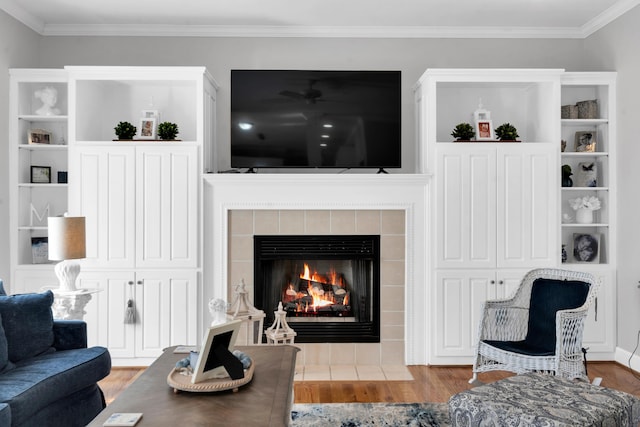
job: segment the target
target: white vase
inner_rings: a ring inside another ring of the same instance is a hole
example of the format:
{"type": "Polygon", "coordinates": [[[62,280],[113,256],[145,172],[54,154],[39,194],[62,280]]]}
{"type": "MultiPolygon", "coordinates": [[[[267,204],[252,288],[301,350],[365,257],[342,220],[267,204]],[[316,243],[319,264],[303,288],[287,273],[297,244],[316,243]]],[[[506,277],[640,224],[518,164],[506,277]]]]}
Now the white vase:
{"type": "Polygon", "coordinates": [[[585,208],[581,208],[576,211],[576,222],[582,224],[589,224],[593,223],[593,211],[589,209],[585,208]]]}

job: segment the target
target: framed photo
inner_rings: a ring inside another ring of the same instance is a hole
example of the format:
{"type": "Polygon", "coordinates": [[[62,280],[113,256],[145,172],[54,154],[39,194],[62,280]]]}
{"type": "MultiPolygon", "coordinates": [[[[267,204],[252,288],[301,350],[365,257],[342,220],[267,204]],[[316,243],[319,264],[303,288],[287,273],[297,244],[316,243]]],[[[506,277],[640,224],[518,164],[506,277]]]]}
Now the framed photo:
{"type": "Polygon", "coordinates": [[[596,131],[577,131],[575,134],[575,152],[595,152],[597,143],[596,140],[596,131]]]}
{"type": "Polygon", "coordinates": [[[51,144],[51,133],[45,130],[39,129],[33,129],[28,132],[28,144],[51,144]]]}
{"type": "Polygon", "coordinates": [[[140,122],[140,139],[156,139],[156,118],[150,118],[142,118],[140,122]]]}
{"type": "Polygon", "coordinates": [[[492,120],[480,120],[476,122],[476,140],[480,141],[485,140],[495,140],[495,135],[492,124],[492,120]]]}
{"type": "Polygon", "coordinates": [[[600,262],[600,234],[578,233],[573,233],[573,261],[577,263],[592,263],[596,264],[600,262]]]}
{"type": "Polygon", "coordinates": [[[30,178],[31,183],[51,183],[51,167],[43,166],[31,166],[31,180],[30,178]]]}
{"type": "Polygon", "coordinates": [[[226,323],[209,327],[195,366],[191,381],[194,384],[208,379],[217,378],[224,378],[228,376],[232,379],[239,379],[244,377],[244,371],[241,363],[232,353],[242,320],[235,320],[226,323]]]}
{"type": "Polygon", "coordinates": [[[48,255],[48,237],[32,237],[31,242],[33,262],[35,264],[41,264],[49,262],[48,255]]]}

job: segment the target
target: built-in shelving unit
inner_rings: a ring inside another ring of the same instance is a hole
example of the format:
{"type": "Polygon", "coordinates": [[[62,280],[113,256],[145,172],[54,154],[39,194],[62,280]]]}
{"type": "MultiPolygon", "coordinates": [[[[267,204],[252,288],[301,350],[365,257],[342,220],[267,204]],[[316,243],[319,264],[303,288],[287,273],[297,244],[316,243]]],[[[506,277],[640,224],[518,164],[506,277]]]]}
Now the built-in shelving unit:
{"type": "Polygon", "coordinates": [[[426,71],[417,84],[415,96],[420,154],[416,170],[432,175],[431,205],[432,217],[431,259],[433,287],[431,363],[472,363],[480,305],[483,300],[507,297],[528,270],[539,267],[561,267],[593,271],[602,284],[597,303],[588,317],[584,339],[593,359],[611,359],[615,348],[615,182],[613,171],[615,162],[615,73],[570,73],[557,69],[431,69],[426,71]],[[459,122],[475,125],[474,112],[481,107],[489,111],[493,129],[507,122],[517,127],[520,142],[455,142],[451,133],[459,122]],[[575,173],[582,163],[594,164],[598,171],[596,186],[561,187],[561,165],[568,164],[575,173]],[[579,224],[568,200],[586,196],[597,196],[603,207],[596,211],[593,223],[579,224]],[[572,253],[574,239],[583,234],[595,236],[599,243],[597,259],[585,263],[576,261],[572,253]],[[561,106],[586,100],[597,100],[599,115],[587,118],[561,118],[561,106]],[[575,150],[575,132],[591,132],[597,141],[594,153],[575,150]],[[562,263],[563,246],[569,259],[562,263]],[[567,141],[565,150],[561,151],[561,140],[567,141]]]}
{"type": "Polygon", "coordinates": [[[41,242],[47,238],[47,217],[65,214],[68,208],[68,184],[62,175],[68,171],[68,117],[67,76],[63,69],[10,69],[9,161],[10,173],[10,198],[11,202],[10,230],[11,278],[9,285],[12,292],[23,292],[28,282],[35,280],[44,285],[57,283],[53,270],[41,242]],[[48,114],[42,111],[43,101],[39,95],[44,89],[51,90],[50,95],[56,97],[51,101],[54,110],[48,114]],[[34,257],[34,249],[42,255],[34,257]]]}
{"type": "Polygon", "coordinates": [[[562,79],[562,92],[561,106],[572,106],[584,101],[595,101],[597,108],[590,118],[561,118],[561,139],[566,142],[566,147],[560,156],[561,165],[571,166],[573,186],[561,186],[561,239],[567,254],[566,264],[584,263],[576,259],[573,253],[575,242],[579,235],[587,234],[595,237],[599,243],[599,252],[597,257],[588,264],[615,264],[615,174],[612,170],[615,153],[615,73],[564,73],[562,79]],[[596,196],[600,200],[601,208],[593,212],[593,222],[589,224],[578,223],[576,213],[571,207],[569,201],[573,199],[596,196]],[[594,151],[582,151],[577,147],[576,134],[581,132],[591,134],[595,143],[594,151]],[[596,182],[587,186],[580,177],[581,169],[591,169],[590,173],[595,176],[596,182]]]}
{"type": "Polygon", "coordinates": [[[218,87],[204,67],[94,67],[70,66],[65,68],[69,77],[69,153],[71,172],[77,179],[70,184],[69,213],[86,217],[87,253],[79,280],[81,287],[101,290],[86,307],[89,343],[108,347],[116,365],[146,364],[154,360],[169,345],[197,345],[202,335],[201,273],[202,175],[212,164],[216,91],[218,87]],[[177,124],[179,132],[176,141],[165,141],[141,135],[142,120],[154,119],[154,126],[166,121],[177,124]],[[118,141],[114,129],[118,123],[127,121],[139,130],[133,140],[118,141]],[[128,303],[136,307],[137,319],[135,323],[123,324],[123,317],[128,303]]]}

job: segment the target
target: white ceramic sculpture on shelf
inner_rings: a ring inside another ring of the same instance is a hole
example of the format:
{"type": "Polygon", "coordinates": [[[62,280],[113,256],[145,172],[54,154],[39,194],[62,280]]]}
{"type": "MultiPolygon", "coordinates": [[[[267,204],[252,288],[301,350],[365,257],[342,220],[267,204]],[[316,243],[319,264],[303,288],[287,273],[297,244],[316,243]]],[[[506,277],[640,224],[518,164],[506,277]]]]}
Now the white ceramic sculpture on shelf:
{"type": "Polygon", "coordinates": [[[227,309],[227,304],[224,300],[220,299],[211,299],[208,304],[209,311],[212,318],[211,326],[215,326],[217,325],[226,323],[227,321],[226,313],[227,309]]]}
{"type": "Polygon", "coordinates": [[[41,101],[43,105],[38,109],[34,112],[38,115],[48,116],[53,115],[60,115],[60,109],[55,107],[57,100],[57,90],[52,87],[48,86],[46,87],[35,91],[34,96],[41,101]]]}

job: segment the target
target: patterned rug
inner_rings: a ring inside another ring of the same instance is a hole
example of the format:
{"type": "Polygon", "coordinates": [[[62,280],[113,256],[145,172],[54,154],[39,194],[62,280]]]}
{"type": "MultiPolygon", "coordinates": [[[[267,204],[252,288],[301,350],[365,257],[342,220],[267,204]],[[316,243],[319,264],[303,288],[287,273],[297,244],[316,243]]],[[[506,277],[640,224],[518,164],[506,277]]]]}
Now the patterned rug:
{"type": "Polygon", "coordinates": [[[448,405],[445,403],[334,403],[332,404],[294,404],[292,410],[292,427],[350,427],[373,426],[385,426],[446,427],[450,427],[448,405]]]}

